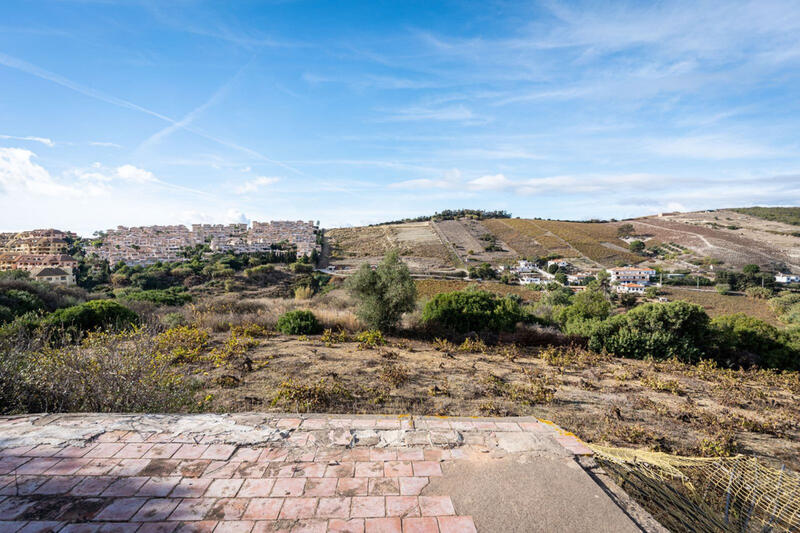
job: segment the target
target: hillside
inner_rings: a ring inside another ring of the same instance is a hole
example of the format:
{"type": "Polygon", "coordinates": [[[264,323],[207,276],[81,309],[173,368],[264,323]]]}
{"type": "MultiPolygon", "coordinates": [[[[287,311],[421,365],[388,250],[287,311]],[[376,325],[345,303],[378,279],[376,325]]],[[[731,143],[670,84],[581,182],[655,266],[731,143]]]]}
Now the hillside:
{"type": "Polygon", "coordinates": [[[785,223],[793,225],[800,226],[800,207],[751,207],[749,208],[734,208],[730,210],[743,214],[767,220],[785,223]]]}
{"type": "Polygon", "coordinates": [[[415,272],[451,271],[484,262],[498,265],[523,257],[559,256],[567,259],[579,269],[595,269],[627,264],[661,267],[672,270],[698,270],[713,265],[723,268],[739,269],[745,264],[754,263],[768,270],[800,270],[800,232],[792,225],[797,208],[740,208],[742,209],[660,214],[623,221],[587,222],[510,218],[478,220],[467,218],[336,229],[327,232],[333,248],[332,264],[348,267],[366,261],[374,262],[391,247],[398,249],[415,272]],[[633,240],[643,240],[649,252],[645,255],[629,252],[629,243],[633,240]],[[633,231],[620,238],[619,230],[624,225],[632,225],[633,231]]]}

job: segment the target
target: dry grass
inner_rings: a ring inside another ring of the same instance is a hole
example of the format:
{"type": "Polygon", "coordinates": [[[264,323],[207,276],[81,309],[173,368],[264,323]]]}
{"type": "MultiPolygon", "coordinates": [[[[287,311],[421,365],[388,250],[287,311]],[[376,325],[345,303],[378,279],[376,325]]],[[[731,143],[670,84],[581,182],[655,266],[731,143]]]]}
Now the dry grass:
{"type": "Polygon", "coordinates": [[[242,299],[233,295],[227,295],[206,300],[190,306],[190,321],[200,327],[216,332],[228,331],[233,327],[247,325],[256,325],[269,330],[273,330],[279,317],[286,312],[301,309],[312,311],[324,328],[341,329],[353,332],[363,329],[363,325],[354,314],[351,302],[327,295],[322,297],[304,300],[274,298],[242,299]]]}
{"type": "MultiPolygon", "coordinates": [[[[470,416],[479,415],[531,415],[555,421],[590,442],[642,447],[682,454],[720,454],[736,450],[768,456],[796,467],[800,466],[800,374],[793,372],[723,370],[708,362],[690,366],[676,361],[653,362],[619,359],[570,346],[537,349],[520,345],[485,346],[475,341],[460,345],[442,339],[434,343],[386,337],[386,346],[363,350],[354,335],[333,333],[305,338],[278,335],[265,339],[217,369],[204,361],[195,370],[207,380],[203,394],[210,397],[206,408],[216,411],[287,409],[358,413],[405,413],[470,416]],[[252,361],[248,368],[241,364],[243,357],[252,361]]],[[[225,342],[225,337],[217,335],[214,346],[225,342]]]]}
{"type": "Polygon", "coordinates": [[[683,300],[703,306],[711,317],[736,313],[744,313],[774,325],[780,325],[779,319],[766,300],[747,297],[743,295],[721,295],[712,289],[699,291],[684,287],[666,286],[661,290],[669,300],[683,300]]]}
{"type": "Polygon", "coordinates": [[[498,282],[487,281],[481,282],[472,282],[456,280],[415,280],[417,288],[418,297],[422,302],[440,293],[449,292],[473,288],[488,291],[503,296],[511,294],[519,296],[526,301],[537,301],[540,296],[541,292],[519,285],[508,285],[498,282]]]}

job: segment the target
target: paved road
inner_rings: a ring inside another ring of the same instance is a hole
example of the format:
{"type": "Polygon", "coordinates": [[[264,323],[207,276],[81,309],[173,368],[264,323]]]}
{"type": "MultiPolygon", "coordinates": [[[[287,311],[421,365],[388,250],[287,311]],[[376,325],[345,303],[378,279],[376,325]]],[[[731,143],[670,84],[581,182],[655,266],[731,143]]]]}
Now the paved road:
{"type": "Polygon", "coordinates": [[[252,532],[281,531],[435,532],[512,531],[629,532],[643,531],[615,500],[577,461],[591,450],[555,426],[531,418],[485,419],[252,414],[224,415],[33,415],[0,418],[0,531],[123,532],[168,532],[177,531],[252,532]]]}

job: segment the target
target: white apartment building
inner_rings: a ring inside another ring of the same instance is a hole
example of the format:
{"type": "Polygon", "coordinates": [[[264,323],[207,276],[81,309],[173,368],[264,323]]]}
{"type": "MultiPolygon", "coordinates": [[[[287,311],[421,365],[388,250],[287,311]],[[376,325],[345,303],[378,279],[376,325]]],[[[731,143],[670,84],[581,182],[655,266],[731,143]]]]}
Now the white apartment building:
{"type": "Polygon", "coordinates": [[[655,269],[635,267],[624,267],[620,268],[615,268],[607,269],[611,277],[610,279],[612,283],[623,283],[648,284],[652,276],[656,274],[655,269]]]}

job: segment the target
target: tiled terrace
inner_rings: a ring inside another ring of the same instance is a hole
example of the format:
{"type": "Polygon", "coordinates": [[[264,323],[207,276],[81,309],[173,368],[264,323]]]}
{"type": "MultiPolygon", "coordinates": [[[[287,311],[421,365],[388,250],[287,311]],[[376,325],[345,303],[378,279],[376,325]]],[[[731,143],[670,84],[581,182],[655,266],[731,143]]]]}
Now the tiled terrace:
{"type": "Polygon", "coordinates": [[[129,415],[42,415],[0,418],[0,532],[25,532],[266,532],[270,531],[434,532],[451,533],[477,531],[472,516],[448,495],[428,490],[433,480],[446,474],[447,463],[520,452],[545,453],[567,458],[572,454],[592,453],[581,442],[552,425],[531,419],[507,420],[391,417],[304,417],[248,414],[167,416],[129,415]]]}

